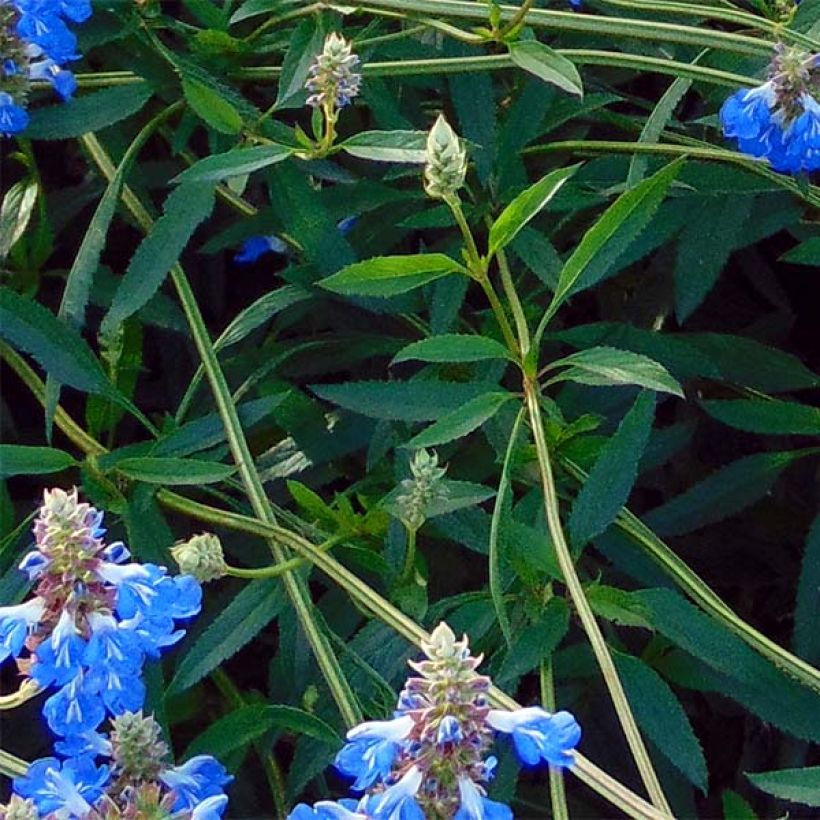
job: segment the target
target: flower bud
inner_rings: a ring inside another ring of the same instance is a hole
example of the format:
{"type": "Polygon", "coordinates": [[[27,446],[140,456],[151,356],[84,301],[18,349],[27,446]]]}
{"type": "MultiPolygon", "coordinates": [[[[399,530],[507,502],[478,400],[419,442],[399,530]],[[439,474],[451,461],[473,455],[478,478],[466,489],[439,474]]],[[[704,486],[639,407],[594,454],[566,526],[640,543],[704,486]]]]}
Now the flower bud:
{"type": "Polygon", "coordinates": [[[9,803],[4,806],[0,805],[0,817],[3,820],[39,820],[40,816],[32,800],[22,798],[16,795],[12,795],[9,803]]]}
{"type": "Polygon", "coordinates": [[[138,782],[154,780],[164,766],[164,760],[170,751],[161,737],[161,728],[152,716],[144,717],[141,711],[125,713],[111,720],[112,729],[110,735],[112,754],[117,774],[127,781],[138,782]]]}
{"type": "Polygon", "coordinates": [[[329,103],[338,108],[348,105],[359,92],[362,76],[354,70],[359,62],[358,56],[352,53],[351,44],[340,35],[334,32],[326,37],[323,50],[314,60],[309,69],[309,77],[306,83],[306,87],[310,93],[306,104],[317,109],[329,103]]]}
{"type": "Polygon", "coordinates": [[[400,519],[409,530],[417,530],[426,520],[428,509],[432,502],[446,496],[446,488],[439,483],[446,472],[446,468],[439,467],[437,455],[422,449],[415,452],[410,464],[412,478],[402,480],[400,487],[402,492],[395,498],[395,505],[400,519]]]}
{"type": "Polygon", "coordinates": [[[427,157],[424,173],[424,185],[426,193],[433,198],[446,199],[453,196],[463,185],[467,168],[467,154],[460,140],[443,115],[440,115],[428,134],[427,145],[427,157]]]}
{"type": "Polygon", "coordinates": [[[207,582],[222,577],[226,574],[226,565],[220,540],[216,535],[209,533],[203,533],[176,545],[171,550],[171,554],[179,566],[181,573],[191,575],[201,582],[207,582]]]}

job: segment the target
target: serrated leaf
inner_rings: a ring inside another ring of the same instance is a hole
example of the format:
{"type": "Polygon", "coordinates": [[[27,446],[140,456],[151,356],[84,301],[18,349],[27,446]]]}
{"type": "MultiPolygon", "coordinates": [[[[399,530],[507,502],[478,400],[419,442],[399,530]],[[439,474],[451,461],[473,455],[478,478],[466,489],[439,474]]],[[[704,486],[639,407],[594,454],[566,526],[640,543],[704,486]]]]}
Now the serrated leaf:
{"type": "Polygon", "coordinates": [[[617,240],[621,250],[644,230],[650,221],[682,167],[684,160],[679,158],[619,197],[584,235],[561,270],[557,287],[547,315],[551,317],[570,294],[594,284],[597,279],[584,278],[584,273],[596,257],[612,242],[617,240]]]}
{"type": "Polygon", "coordinates": [[[178,694],[192,686],[251,641],[256,635],[285,609],[287,602],[280,579],[252,580],[233,598],[225,609],[220,612],[179,661],[174,677],[167,690],[167,694],[178,694]]]}
{"type": "Polygon", "coordinates": [[[427,133],[420,131],[368,131],[359,133],[341,143],[341,149],[355,157],[374,161],[423,164],[427,157],[426,147],[427,133]]]}
{"type": "Polygon", "coordinates": [[[153,94],[151,87],[146,83],[141,82],[130,85],[109,88],[81,95],[67,104],[60,103],[32,111],[29,125],[26,130],[26,137],[33,139],[54,140],[74,138],[86,133],[99,131],[132,115],[144,107],[153,94]]]}
{"type": "Polygon", "coordinates": [[[742,399],[740,400],[708,400],[702,402],[702,406],[712,417],[729,426],[752,433],[776,435],[820,435],[820,409],[794,402],[773,399],[769,400],[742,399]]]}
{"type": "Polygon", "coordinates": [[[285,285],[264,295],[236,315],[214,343],[214,347],[218,350],[222,350],[242,340],[250,333],[269,320],[274,315],[293,305],[310,298],[310,292],[293,285],[285,285]]]}
{"type": "Polygon", "coordinates": [[[593,611],[597,615],[621,626],[651,628],[648,618],[649,612],[634,596],[631,592],[614,587],[596,583],[585,588],[586,597],[593,611]]]}
{"type": "Polygon", "coordinates": [[[507,651],[500,669],[496,676],[497,682],[504,685],[538,668],[542,661],[552,654],[566,634],[569,627],[569,607],[563,599],[555,597],[549,600],[539,618],[536,622],[526,627],[517,634],[511,646],[507,651]]]}
{"type": "Polygon", "coordinates": [[[433,518],[451,513],[461,509],[475,506],[482,503],[495,495],[495,491],[483,485],[471,482],[446,479],[441,480],[440,485],[443,491],[442,495],[431,500],[425,509],[426,518],[433,518]]]}
{"type": "Polygon", "coordinates": [[[653,393],[642,392],[621,422],[616,432],[603,447],[588,477],[573,504],[568,526],[570,541],[575,549],[579,549],[606,529],[613,521],[628,498],[636,479],[638,462],[646,446],[652,426],[655,403],[653,393]]]}
{"type": "Polygon", "coordinates": [[[471,362],[494,359],[513,359],[512,355],[506,347],[495,340],[483,336],[460,334],[443,334],[411,343],[400,350],[392,360],[392,364],[413,360],[435,363],[440,362],[471,362]]]}
{"type": "Polygon", "coordinates": [[[683,535],[729,517],[751,505],[766,495],[778,478],[781,472],[794,461],[813,452],[803,450],[790,452],[759,453],[744,457],[722,468],[684,492],[644,516],[645,523],[662,537],[683,535]]]}
{"type": "Polygon", "coordinates": [[[518,40],[508,44],[509,52],[514,63],[527,72],[550,84],[554,85],[571,94],[583,97],[583,86],[581,78],[575,65],[568,59],[544,44],[534,40],[518,40]]]}
{"type": "Polygon", "coordinates": [[[192,110],[213,129],[221,133],[232,135],[238,134],[241,130],[243,124],[241,115],[235,106],[228,100],[214,89],[204,83],[192,78],[183,78],[182,83],[182,88],[186,101],[192,110]]]}
{"type": "Polygon", "coordinates": [[[679,384],[662,365],[644,355],[609,347],[593,347],[552,362],[549,368],[568,367],[551,381],[569,380],[596,385],[635,385],[656,391],[670,393],[683,398],[683,392],[679,384]]]}
{"type": "Polygon", "coordinates": [[[514,398],[513,394],[500,392],[491,392],[474,398],[459,408],[445,415],[405,444],[406,448],[421,448],[439,445],[465,436],[479,427],[495,415],[506,402],[514,398]]]}
{"type": "Polygon", "coordinates": [[[9,188],[4,197],[0,209],[0,260],[4,259],[14,245],[23,235],[30,220],[37,197],[38,187],[36,179],[26,178],[17,182],[9,188]]]}
{"type": "Polygon", "coordinates": [[[789,769],[756,773],[746,772],[746,776],[758,789],[782,799],[815,807],[820,807],[820,766],[789,769]]]}
{"type": "Polygon", "coordinates": [[[502,212],[490,228],[488,243],[489,254],[493,255],[508,245],[527,224],[540,212],[565,183],[579,169],[579,164],[551,172],[517,196],[502,212]]]}
{"type": "Polygon", "coordinates": [[[652,668],[636,657],[614,652],[614,660],[636,718],[641,729],[675,767],[705,795],[708,787],[708,774],[702,748],[681,705],[669,686],[652,668]]]}
{"type": "Polygon", "coordinates": [[[182,184],[167,197],[162,214],[136,250],[120,283],[111,305],[101,325],[102,335],[111,334],[122,322],[146,304],[158,289],[171,269],[175,265],[194,231],[211,213],[214,203],[214,182],[182,184]]]}
{"type": "Polygon", "coordinates": [[[274,109],[280,110],[285,107],[298,95],[303,95],[310,65],[323,48],[324,32],[319,17],[303,20],[294,30],[283,61],[274,109]]]}
{"type": "Polygon", "coordinates": [[[467,273],[463,266],[448,256],[438,253],[412,255],[376,257],[350,265],[322,280],[317,284],[333,292],[345,295],[387,297],[401,294],[453,273],[467,273]]]}
{"type": "Polygon", "coordinates": [[[219,482],[227,478],[237,470],[234,466],[215,462],[167,457],[134,457],[118,461],[116,467],[119,472],[131,479],[149,483],[173,486],[180,485],[195,485],[219,482]]]}
{"type": "Polygon", "coordinates": [[[35,475],[46,474],[60,471],[76,465],[75,459],[68,453],[62,450],[47,447],[1,444],[0,449],[0,480],[17,475],[35,475]]]}
{"type": "Polygon", "coordinates": [[[0,335],[14,347],[31,355],[55,379],[79,390],[113,397],[117,393],[108,380],[102,367],[85,341],[40,304],[25,298],[5,288],[0,288],[0,335]]]}
{"type": "Polygon", "coordinates": [[[296,707],[281,705],[268,706],[253,704],[239,707],[213,723],[189,745],[183,757],[187,759],[200,754],[208,754],[221,758],[232,752],[245,747],[272,730],[279,729],[321,740],[331,745],[338,745],[343,741],[335,729],[319,717],[296,707]]]}
{"type": "Polygon", "coordinates": [[[218,182],[238,176],[246,175],[284,160],[293,154],[294,149],[285,145],[267,144],[245,148],[239,148],[220,154],[212,155],[200,160],[170,181],[175,184],[211,182],[218,182]]]}

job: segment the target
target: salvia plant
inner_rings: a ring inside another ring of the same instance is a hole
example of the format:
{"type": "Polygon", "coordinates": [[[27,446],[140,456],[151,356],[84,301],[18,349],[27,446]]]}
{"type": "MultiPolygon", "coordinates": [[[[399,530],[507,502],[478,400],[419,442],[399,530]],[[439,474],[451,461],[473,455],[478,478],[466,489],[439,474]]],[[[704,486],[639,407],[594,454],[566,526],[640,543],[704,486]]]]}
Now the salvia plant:
{"type": "Polygon", "coordinates": [[[0,451],[0,818],[7,820],[214,820],[225,817],[289,820],[504,820],[515,817],[815,817],[820,806],[820,522],[817,501],[816,275],[820,258],[820,4],[815,0],[593,0],[505,5],[494,0],[371,0],[362,6],[295,0],[0,0],[0,348],[4,393],[0,451]]]}

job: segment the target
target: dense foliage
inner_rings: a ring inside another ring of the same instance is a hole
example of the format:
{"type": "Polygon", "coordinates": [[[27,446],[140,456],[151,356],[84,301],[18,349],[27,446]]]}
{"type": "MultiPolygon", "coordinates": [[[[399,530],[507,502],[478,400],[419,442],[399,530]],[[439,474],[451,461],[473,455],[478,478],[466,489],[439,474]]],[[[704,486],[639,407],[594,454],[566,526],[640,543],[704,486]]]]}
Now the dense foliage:
{"type": "Polygon", "coordinates": [[[820,1],[528,0],[521,7],[469,0],[371,0],[362,6],[290,0],[0,0],[0,267],[0,355],[4,388],[0,453],[0,626],[2,818],[333,818],[682,817],[815,817],[820,803],[820,531],[817,484],[820,424],[816,305],[820,146],[820,1]]]}

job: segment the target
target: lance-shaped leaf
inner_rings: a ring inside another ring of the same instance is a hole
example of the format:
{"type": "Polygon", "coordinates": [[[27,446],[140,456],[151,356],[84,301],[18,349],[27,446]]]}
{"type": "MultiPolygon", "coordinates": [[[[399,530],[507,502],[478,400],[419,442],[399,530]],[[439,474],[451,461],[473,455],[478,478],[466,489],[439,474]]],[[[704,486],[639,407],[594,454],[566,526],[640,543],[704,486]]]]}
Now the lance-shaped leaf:
{"type": "Polygon", "coordinates": [[[234,177],[251,173],[279,162],[291,156],[295,149],[285,145],[273,144],[236,149],[220,154],[209,156],[200,160],[173,179],[172,183],[209,182],[217,182],[234,177]]]}
{"type": "Polygon", "coordinates": [[[336,293],[345,295],[387,297],[401,294],[453,273],[466,273],[466,269],[450,257],[439,253],[398,256],[374,257],[362,262],[355,263],[320,281],[321,286],[336,293]]]}
{"type": "Polygon", "coordinates": [[[417,448],[428,447],[442,444],[464,436],[476,429],[496,414],[503,404],[513,398],[513,394],[501,392],[492,392],[477,397],[456,410],[447,414],[435,422],[429,427],[409,441],[405,446],[409,448],[417,448]]]}
{"type": "Polygon", "coordinates": [[[443,334],[412,343],[398,352],[391,363],[396,363],[412,360],[428,362],[472,362],[493,359],[511,359],[512,355],[508,349],[498,341],[483,336],[462,334],[443,334]]]}
{"type": "Polygon", "coordinates": [[[62,450],[47,447],[16,445],[0,445],[0,479],[18,475],[37,475],[58,472],[76,464],[74,458],[68,453],[62,450]]]}
{"type": "Polygon", "coordinates": [[[234,474],[236,467],[215,462],[168,457],[133,457],[117,462],[116,466],[117,470],[132,479],[149,483],[169,485],[195,485],[219,482],[234,474]]]}
{"type": "Polygon", "coordinates": [[[490,255],[494,254],[512,241],[516,236],[546,205],[564,184],[581,166],[577,164],[566,168],[559,169],[550,173],[518,195],[501,213],[490,229],[488,245],[490,255]]]}
{"type": "Polygon", "coordinates": [[[426,145],[427,133],[420,131],[368,131],[360,133],[348,139],[341,144],[342,149],[353,156],[365,159],[377,161],[407,163],[425,163],[427,156],[426,145]]]}
{"type": "Polygon", "coordinates": [[[759,789],[782,799],[820,808],[820,766],[790,769],[746,774],[750,781],[759,789]]]}
{"type": "Polygon", "coordinates": [[[567,380],[593,385],[634,385],[683,397],[682,388],[663,366],[649,357],[628,351],[607,347],[593,347],[552,362],[549,368],[566,367],[563,372],[552,378],[552,382],[567,380]]]}
{"type": "Polygon", "coordinates": [[[524,70],[546,82],[556,86],[569,93],[583,97],[583,86],[581,78],[575,65],[565,57],[544,44],[534,40],[519,40],[509,44],[509,52],[514,63],[524,70]]]}

